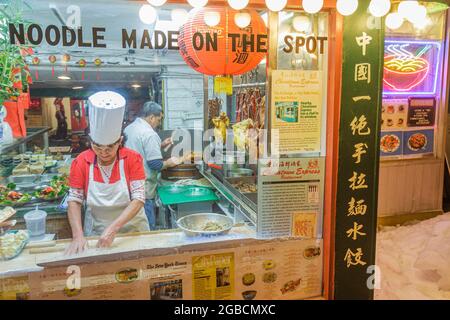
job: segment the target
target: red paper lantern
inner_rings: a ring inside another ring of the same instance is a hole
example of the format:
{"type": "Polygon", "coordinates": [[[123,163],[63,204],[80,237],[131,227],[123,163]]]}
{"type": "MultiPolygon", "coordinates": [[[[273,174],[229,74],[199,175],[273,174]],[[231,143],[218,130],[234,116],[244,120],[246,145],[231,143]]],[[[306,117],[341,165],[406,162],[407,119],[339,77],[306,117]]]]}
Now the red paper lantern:
{"type": "Polygon", "coordinates": [[[235,22],[235,15],[240,12],[226,7],[208,8],[195,9],[191,11],[186,23],[180,29],[180,34],[178,38],[179,51],[184,60],[190,67],[199,72],[208,75],[238,75],[243,74],[253,69],[266,57],[268,48],[267,29],[263,20],[259,14],[254,10],[247,10],[251,17],[251,22],[247,27],[240,29],[235,22]],[[220,21],[218,25],[213,27],[209,26],[205,23],[205,14],[208,12],[216,12],[220,14],[220,21]],[[246,46],[244,49],[244,40],[246,46]]]}
{"type": "MultiPolygon", "coordinates": [[[[37,66],[40,64],[40,58],[38,57],[33,57],[32,60],[32,65],[37,66]]],[[[37,69],[35,71],[35,79],[38,80],[39,80],[39,73],[37,69]]]]}
{"type": "MultiPolygon", "coordinates": [[[[100,58],[96,58],[94,61],[95,66],[99,68],[102,64],[102,60],[100,58]]],[[[99,80],[100,80],[100,75],[98,70],[97,69],[96,75],[96,79],[99,80]]]]}
{"type": "Polygon", "coordinates": [[[49,59],[49,61],[52,65],[52,77],[56,76],[55,75],[54,64],[56,63],[57,59],[55,55],[50,55],[48,59],[49,59]]]}
{"type": "Polygon", "coordinates": [[[69,54],[65,54],[62,56],[62,60],[65,65],[65,71],[67,74],[67,63],[70,62],[71,58],[69,54]]]}

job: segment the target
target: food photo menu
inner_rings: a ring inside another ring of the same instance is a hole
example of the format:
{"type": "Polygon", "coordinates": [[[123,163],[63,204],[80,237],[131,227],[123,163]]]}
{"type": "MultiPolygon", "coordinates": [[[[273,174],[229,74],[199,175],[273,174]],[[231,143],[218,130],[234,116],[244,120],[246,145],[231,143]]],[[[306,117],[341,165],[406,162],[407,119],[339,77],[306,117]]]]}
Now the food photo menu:
{"type": "Polygon", "coordinates": [[[380,155],[383,157],[389,157],[400,158],[404,156],[411,157],[423,156],[434,153],[434,130],[436,114],[436,102],[435,98],[425,97],[417,97],[406,99],[387,99],[383,100],[382,109],[380,147],[380,155]]]}

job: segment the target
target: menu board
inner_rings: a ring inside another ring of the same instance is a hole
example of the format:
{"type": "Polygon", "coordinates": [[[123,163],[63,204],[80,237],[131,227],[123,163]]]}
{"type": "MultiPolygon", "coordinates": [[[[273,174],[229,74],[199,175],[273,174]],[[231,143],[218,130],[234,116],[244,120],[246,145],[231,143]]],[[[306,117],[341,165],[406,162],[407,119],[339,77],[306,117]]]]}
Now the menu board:
{"type": "Polygon", "coordinates": [[[279,241],[272,243],[239,248],[236,251],[236,259],[237,263],[236,272],[236,294],[235,299],[254,300],[274,300],[301,299],[310,297],[321,296],[322,280],[323,255],[322,240],[311,239],[310,240],[279,241]]]}
{"type": "Polygon", "coordinates": [[[65,300],[196,300],[228,300],[299,299],[322,296],[323,244],[321,239],[290,239],[267,241],[248,240],[231,248],[224,249],[187,252],[162,256],[152,256],[134,260],[123,260],[100,263],[78,264],[69,266],[49,267],[39,272],[31,272],[29,276],[0,279],[0,299],[65,300]]]}
{"type": "Polygon", "coordinates": [[[142,280],[142,260],[125,260],[106,263],[96,264],[87,264],[65,267],[56,267],[46,268],[41,272],[30,273],[30,298],[34,300],[100,300],[119,299],[123,300],[146,299],[148,295],[145,284],[142,280]]]}
{"type": "Polygon", "coordinates": [[[7,278],[0,278],[0,300],[28,300],[30,292],[28,276],[17,276],[19,277],[7,278]]]}
{"type": "Polygon", "coordinates": [[[410,158],[434,153],[434,131],[436,112],[436,102],[435,98],[425,97],[412,97],[408,99],[387,99],[383,100],[382,111],[380,149],[380,155],[383,157],[390,157],[401,158],[405,156],[410,158]]]}
{"type": "Polygon", "coordinates": [[[278,134],[272,133],[272,143],[274,147],[279,153],[284,154],[308,152],[319,152],[321,144],[322,90],[322,73],[319,71],[274,70],[272,73],[272,84],[271,129],[278,131],[278,134]]]}
{"type": "Polygon", "coordinates": [[[409,102],[408,119],[408,127],[425,127],[434,126],[435,122],[436,106],[436,100],[433,98],[410,98],[409,102]]]}
{"type": "Polygon", "coordinates": [[[279,159],[262,159],[259,164],[258,193],[258,205],[257,238],[293,237],[310,238],[320,237],[321,227],[321,218],[323,203],[325,158],[283,158],[279,159]]]}

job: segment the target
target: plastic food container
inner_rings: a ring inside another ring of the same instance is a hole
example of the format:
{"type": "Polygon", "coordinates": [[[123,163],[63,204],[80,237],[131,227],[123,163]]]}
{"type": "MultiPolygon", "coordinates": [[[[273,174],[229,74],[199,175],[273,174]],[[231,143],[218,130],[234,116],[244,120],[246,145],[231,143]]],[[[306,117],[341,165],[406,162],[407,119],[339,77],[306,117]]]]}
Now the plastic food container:
{"type": "Polygon", "coordinates": [[[44,211],[40,210],[36,209],[25,214],[24,217],[28,232],[29,232],[30,237],[35,239],[38,238],[42,238],[45,236],[46,228],[46,221],[47,213],[44,211]]]}

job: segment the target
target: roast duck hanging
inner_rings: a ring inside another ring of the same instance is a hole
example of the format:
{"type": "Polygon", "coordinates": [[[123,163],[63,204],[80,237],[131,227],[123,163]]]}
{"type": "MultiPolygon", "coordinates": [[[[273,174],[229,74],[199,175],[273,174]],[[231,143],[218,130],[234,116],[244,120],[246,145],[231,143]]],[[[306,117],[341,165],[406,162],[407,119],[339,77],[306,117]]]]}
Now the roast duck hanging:
{"type": "Polygon", "coordinates": [[[230,125],[230,121],[228,117],[225,112],[221,112],[219,116],[220,117],[213,118],[212,120],[214,127],[214,136],[217,143],[220,143],[224,145],[226,143],[227,129],[230,125]]]}

